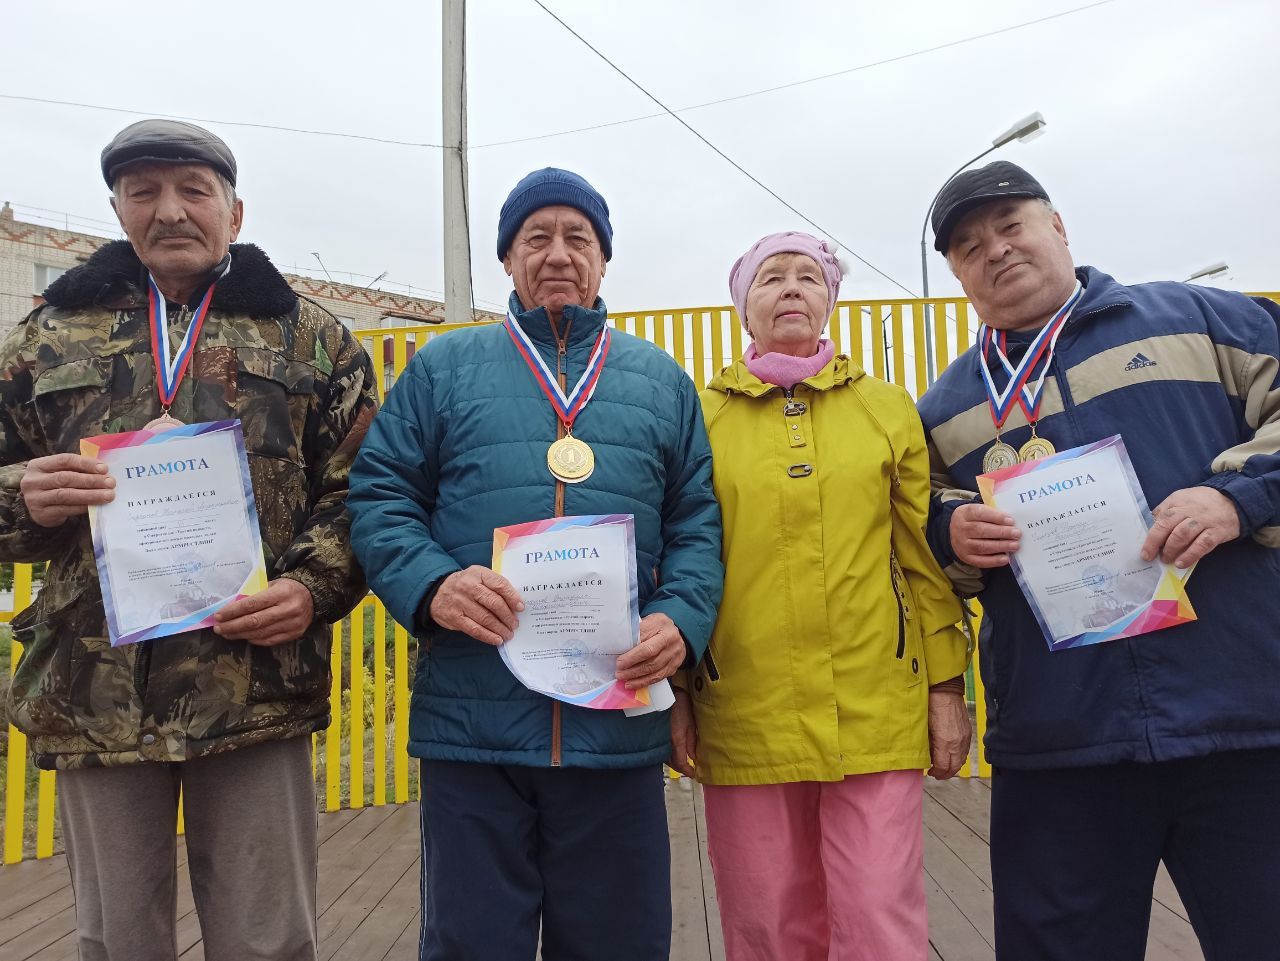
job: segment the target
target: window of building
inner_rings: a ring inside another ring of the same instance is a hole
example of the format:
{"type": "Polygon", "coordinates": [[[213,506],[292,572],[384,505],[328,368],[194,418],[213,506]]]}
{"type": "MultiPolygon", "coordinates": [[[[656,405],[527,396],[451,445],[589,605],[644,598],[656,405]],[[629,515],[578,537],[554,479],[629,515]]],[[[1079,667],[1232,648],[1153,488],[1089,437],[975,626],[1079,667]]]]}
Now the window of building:
{"type": "Polygon", "coordinates": [[[66,268],[37,263],[34,267],[34,285],[33,294],[39,297],[55,281],[66,272],[66,268]]]}
{"type": "Polygon", "coordinates": [[[349,331],[354,331],[356,328],[355,320],[353,317],[340,315],[335,315],[342,325],[349,331]]]}

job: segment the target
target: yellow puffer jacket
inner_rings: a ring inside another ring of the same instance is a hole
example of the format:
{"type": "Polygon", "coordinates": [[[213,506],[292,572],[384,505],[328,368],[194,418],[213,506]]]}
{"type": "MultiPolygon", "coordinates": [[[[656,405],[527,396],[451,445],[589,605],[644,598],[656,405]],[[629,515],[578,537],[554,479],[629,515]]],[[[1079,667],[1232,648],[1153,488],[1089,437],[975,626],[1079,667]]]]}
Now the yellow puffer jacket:
{"type": "Polygon", "coordinates": [[[928,767],[927,686],[962,674],[969,659],[958,602],[929,549],[923,530],[928,509],[929,467],[922,425],[907,391],[870,377],[842,354],[790,393],[758,380],[740,360],[723,371],[701,395],[713,455],[714,485],[723,513],[726,575],[723,599],[708,653],[686,682],[693,700],[698,728],[698,777],[711,784],[758,784],[838,779],[851,774],[928,767]]]}

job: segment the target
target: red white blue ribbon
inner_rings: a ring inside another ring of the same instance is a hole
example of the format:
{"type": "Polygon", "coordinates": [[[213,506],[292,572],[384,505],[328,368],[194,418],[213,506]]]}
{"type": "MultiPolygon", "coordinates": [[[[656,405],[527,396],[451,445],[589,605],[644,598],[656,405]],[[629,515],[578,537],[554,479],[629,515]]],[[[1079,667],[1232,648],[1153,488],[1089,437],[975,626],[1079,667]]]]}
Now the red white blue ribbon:
{"type": "Polygon", "coordinates": [[[148,274],[149,321],[158,392],[163,409],[167,412],[171,405],[188,368],[214,293],[216,282],[210,285],[198,306],[176,352],[171,353],[168,332],[167,310],[165,298],[152,277],[148,274]]]}
{"type": "Polygon", "coordinates": [[[583,374],[567,395],[561,389],[558,379],[549,369],[538,350],[509,311],[504,324],[518,351],[533,374],[535,379],[566,428],[571,428],[576,418],[592,397],[599,381],[610,345],[611,331],[607,325],[603,326],[597,337],[583,374]]]}
{"type": "Polygon", "coordinates": [[[996,332],[984,324],[979,327],[978,338],[980,352],[979,363],[987,390],[990,410],[997,429],[1003,426],[1016,403],[1021,405],[1029,422],[1034,423],[1038,418],[1048,371],[1051,366],[1057,340],[1083,293],[1083,286],[1078,280],[1073,292],[1046,326],[1042,328],[1027,350],[1019,364],[1015,366],[1009,360],[1004,349],[1006,342],[1005,331],[996,332]],[[992,350],[996,354],[1010,379],[1004,391],[996,390],[987,359],[992,350]],[[1033,388],[1028,383],[1032,374],[1043,357],[1045,362],[1033,388]]]}

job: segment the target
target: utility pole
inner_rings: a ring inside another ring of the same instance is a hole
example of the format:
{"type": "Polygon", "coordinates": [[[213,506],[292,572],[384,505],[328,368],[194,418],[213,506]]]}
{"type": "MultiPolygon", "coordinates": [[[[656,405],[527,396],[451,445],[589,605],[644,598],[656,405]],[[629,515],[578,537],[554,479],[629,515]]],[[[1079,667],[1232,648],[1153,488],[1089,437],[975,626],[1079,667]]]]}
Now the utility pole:
{"type": "Polygon", "coordinates": [[[444,160],[443,169],[445,296],[445,319],[447,323],[465,323],[474,320],[471,298],[472,285],[467,214],[468,192],[466,135],[465,0],[442,0],[442,91],[444,160]]]}

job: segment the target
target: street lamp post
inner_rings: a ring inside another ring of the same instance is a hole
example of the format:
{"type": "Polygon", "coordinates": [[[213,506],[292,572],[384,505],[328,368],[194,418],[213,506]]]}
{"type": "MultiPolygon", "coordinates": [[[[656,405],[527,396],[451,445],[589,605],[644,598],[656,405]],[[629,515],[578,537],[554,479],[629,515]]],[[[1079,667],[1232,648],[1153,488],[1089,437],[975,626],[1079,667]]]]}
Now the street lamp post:
{"type": "MultiPolygon", "coordinates": [[[[929,204],[923,222],[920,241],[923,297],[929,298],[927,233],[932,212],[939,196],[947,183],[958,174],[992,152],[1014,141],[1026,142],[1040,135],[1046,123],[1041,112],[1036,112],[1020,120],[992,141],[992,145],[956,169],[944,182],[929,204]]],[[[936,378],[936,370],[932,318],[927,311],[925,331],[926,373],[926,386],[931,386],[936,378]]]]}
{"type": "Polygon", "coordinates": [[[1228,264],[1225,262],[1218,262],[1201,269],[1189,276],[1184,282],[1194,282],[1200,280],[1210,280],[1223,278],[1228,272],[1228,264]]]}

